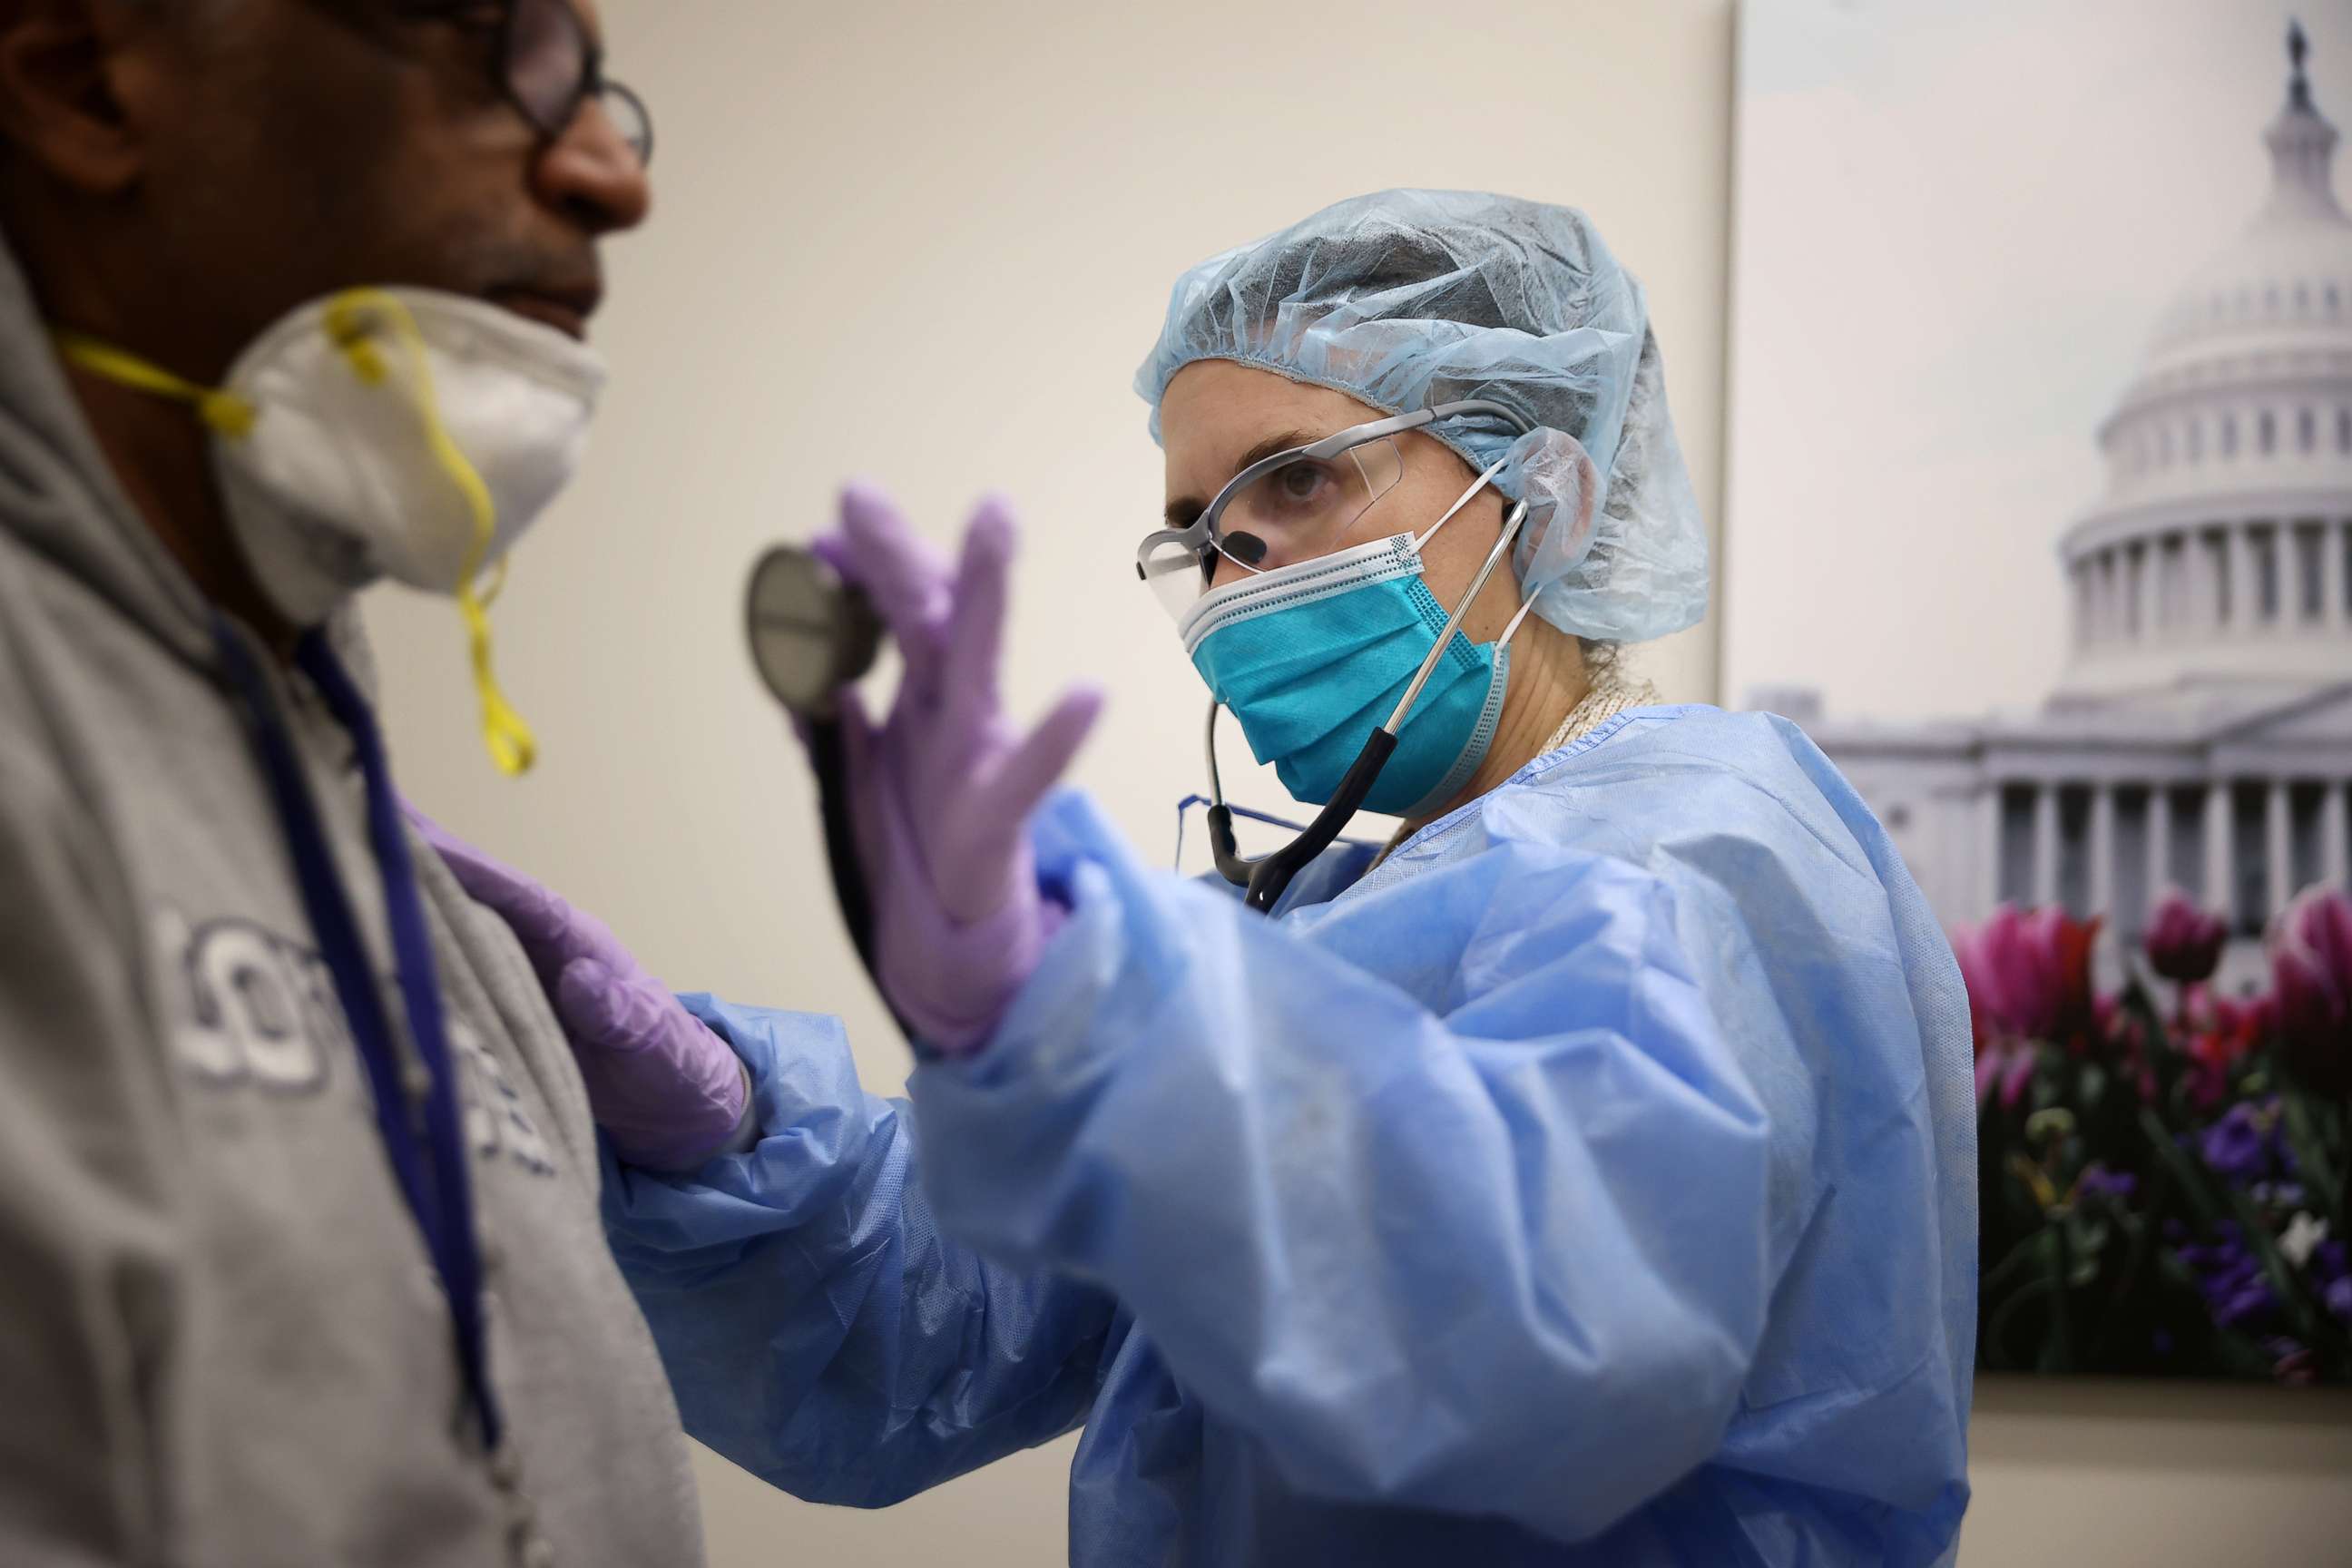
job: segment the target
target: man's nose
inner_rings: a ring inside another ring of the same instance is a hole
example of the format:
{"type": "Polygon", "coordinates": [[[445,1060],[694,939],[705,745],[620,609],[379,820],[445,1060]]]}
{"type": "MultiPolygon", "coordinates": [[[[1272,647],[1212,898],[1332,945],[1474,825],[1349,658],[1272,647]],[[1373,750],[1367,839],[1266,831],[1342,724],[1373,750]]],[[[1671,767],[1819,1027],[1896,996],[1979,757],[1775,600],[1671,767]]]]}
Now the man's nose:
{"type": "Polygon", "coordinates": [[[534,184],[541,199],[563,210],[593,236],[626,231],[643,223],[650,212],[652,195],[646,165],[625,138],[601,99],[589,99],[565,132],[547,145],[534,166],[534,184]]]}

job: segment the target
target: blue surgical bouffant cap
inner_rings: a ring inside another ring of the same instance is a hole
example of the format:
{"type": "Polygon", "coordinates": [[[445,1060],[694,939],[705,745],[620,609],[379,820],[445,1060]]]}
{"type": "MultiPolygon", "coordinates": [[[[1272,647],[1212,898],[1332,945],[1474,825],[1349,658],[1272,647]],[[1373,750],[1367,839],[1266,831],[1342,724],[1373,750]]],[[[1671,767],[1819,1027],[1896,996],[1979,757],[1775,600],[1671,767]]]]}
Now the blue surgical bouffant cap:
{"type": "Polygon", "coordinates": [[[1389,414],[1474,398],[1509,405],[1536,426],[1524,437],[1494,421],[1447,420],[1431,430],[1479,471],[1505,459],[1496,487],[1530,507],[1514,559],[1523,594],[1548,622],[1576,636],[1609,641],[1642,641],[1692,626],[1706,614],[1708,568],[1706,532],[1671,422],[1644,295],[1580,211],[1496,195],[1398,189],[1342,201],[1276,235],[1209,258],[1177,280],[1159,342],[1136,378],[1159,438],[1159,405],[1172,376],[1197,360],[1228,360],[1340,391],[1389,414]],[[1580,515],[1586,455],[1598,479],[1590,529],[1551,528],[1553,519],[1580,515]]]}

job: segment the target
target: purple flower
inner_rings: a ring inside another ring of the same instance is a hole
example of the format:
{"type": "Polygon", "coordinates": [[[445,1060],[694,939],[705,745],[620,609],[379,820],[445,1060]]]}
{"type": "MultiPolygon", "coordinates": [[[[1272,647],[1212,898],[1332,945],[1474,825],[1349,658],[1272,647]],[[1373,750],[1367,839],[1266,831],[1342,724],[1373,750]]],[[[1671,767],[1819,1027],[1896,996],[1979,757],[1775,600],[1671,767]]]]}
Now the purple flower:
{"type": "Polygon", "coordinates": [[[2331,1238],[2321,1242],[2313,1248],[2308,1264],[2310,1275],[2319,1287],[2323,1303],[2332,1315],[2352,1323],[2352,1259],[2347,1259],[2347,1243],[2339,1238],[2331,1238]]]}
{"type": "Polygon", "coordinates": [[[2243,1101],[2232,1107],[2221,1121],[2207,1128],[2200,1137],[2200,1152],[2206,1165],[2217,1174],[2242,1185],[2269,1173],[2275,1152],[2276,1101],[2259,1106],[2243,1101]]]}
{"type": "Polygon", "coordinates": [[[2137,1178],[2128,1173],[2109,1172],[2103,1164],[2095,1163],[2084,1169],[2077,1179],[2077,1190],[2084,1196],[2107,1197],[2120,1201],[2129,1198],[2137,1188],[2137,1178]]]}
{"type": "Polygon", "coordinates": [[[2266,1315],[2272,1302],[2270,1292],[2258,1282],[2245,1282],[2224,1291],[2211,1292],[2208,1307],[2216,1324],[2223,1328],[2235,1329],[2266,1315]]]}
{"type": "Polygon", "coordinates": [[[2183,894],[2177,890],[2168,893],[2155,911],[2145,938],[2146,950],[2155,971],[2165,978],[2186,984],[2205,981],[2215,972],[2228,936],[2226,922],[2218,916],[2200,910],[2183,894]]]}
{"type": "Polygon", "coordinates": [[[2257,1264],[2251,1259],[2208,1280],[2203,1289],[2213,1321],[2224,1328],[2235,1328],[2266,1316],[2275,1303],[2273,1294],[2257,1264]]]}
{"type": "Polygon", "coordinates": [[[2214,1246],[2185,1246],[2179,1251],[2182,1261],[2201,1276],[2198,1283],[2214,1323],[2224,1328],[2237,1328],[2269,1317],[2277,1304],[2260,1264],[2244,1247],[2242,1232],[2232,1223],[2223,1222],[2215,1227],[2220,1239],[2214,1246]]]}

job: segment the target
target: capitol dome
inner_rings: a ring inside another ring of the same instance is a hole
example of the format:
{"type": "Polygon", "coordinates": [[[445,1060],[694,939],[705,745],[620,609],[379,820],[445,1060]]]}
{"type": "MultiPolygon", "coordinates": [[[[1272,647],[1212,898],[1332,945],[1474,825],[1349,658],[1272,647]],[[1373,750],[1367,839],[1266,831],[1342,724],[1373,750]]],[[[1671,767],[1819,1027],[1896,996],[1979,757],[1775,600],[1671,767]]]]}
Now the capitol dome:
{"type": "Polygon", "coordinates": [[[2289,37],[2293,71],[2285,105],[2264,133],[2273,169],[2269,199],[2236,242],[2193,277],[2160,318],[2144,364],[2097,437],[2109,474],[2105,495],[2066,534],[2060,548],[2070,584],[2073,657],[2054,704],[2173,693],[2189,686],[2290,683],[2342,677],[2352,661],[2352,226],[2333,188],[2332,165],[2339,134],[2314,105],[2299,29],[2289,37]]]}
{"type": "MultiPolygon", "coordinates": [[[[1882,820],[1937,916],[1953,924],[1982,921],[2005,903],[2102,919],[2101,973],[2117,976],[2168,888],[2226,915],[2232,937],[2216,983],[2231,991],[2269,973],[2260,935],[2303,888],[2352,888],[2352,226],[2330,180],[2337,133],[2314,105],[2300,28],[2290,33],[2287,102],[2264,133],[2274,170],[2267,200],[2231,247],[2191,278],[2162,315],[2127,390],[2095,436],[2109,468],[2103,496],[2068,528],[2059,547],[2072,590],[2073,649],[2063,683],[2037,710],[1894,723],[1832,719],[1807,691],[1780,695],[1882,820]]],[[[2172,213],[2177,228],[2197,232],[2198,214],[2172,213]]]]}

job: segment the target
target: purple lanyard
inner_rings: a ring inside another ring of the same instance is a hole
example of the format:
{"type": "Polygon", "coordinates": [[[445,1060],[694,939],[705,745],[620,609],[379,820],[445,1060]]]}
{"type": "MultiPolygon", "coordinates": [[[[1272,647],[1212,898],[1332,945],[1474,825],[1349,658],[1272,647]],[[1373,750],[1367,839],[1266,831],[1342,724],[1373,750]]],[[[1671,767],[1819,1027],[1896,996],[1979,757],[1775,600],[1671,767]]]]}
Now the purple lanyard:
{"type": "Polygon", "coordinates": [[[320,631],[308,632],[298,645],[296,660],[350,736],[364,782],[370,841],[383,886],[385,910],[411,1045],[427,1079],[422,1096],[411,1096],[394,1029],[300,763],[275,698],[243,637],[225,623],[215,621],[215,638],[239,693],[247,736],[276,806],[307,912],[369,1079],[379,1135],[405,1203],[427,1247],[449,1310],[460,1367],[488,1449],[499,1448],[502,1422],[488,1375],[479,1249],[471,1212],[468,1162],[427,927],[382,742],[371,710],[320,631]]]}

